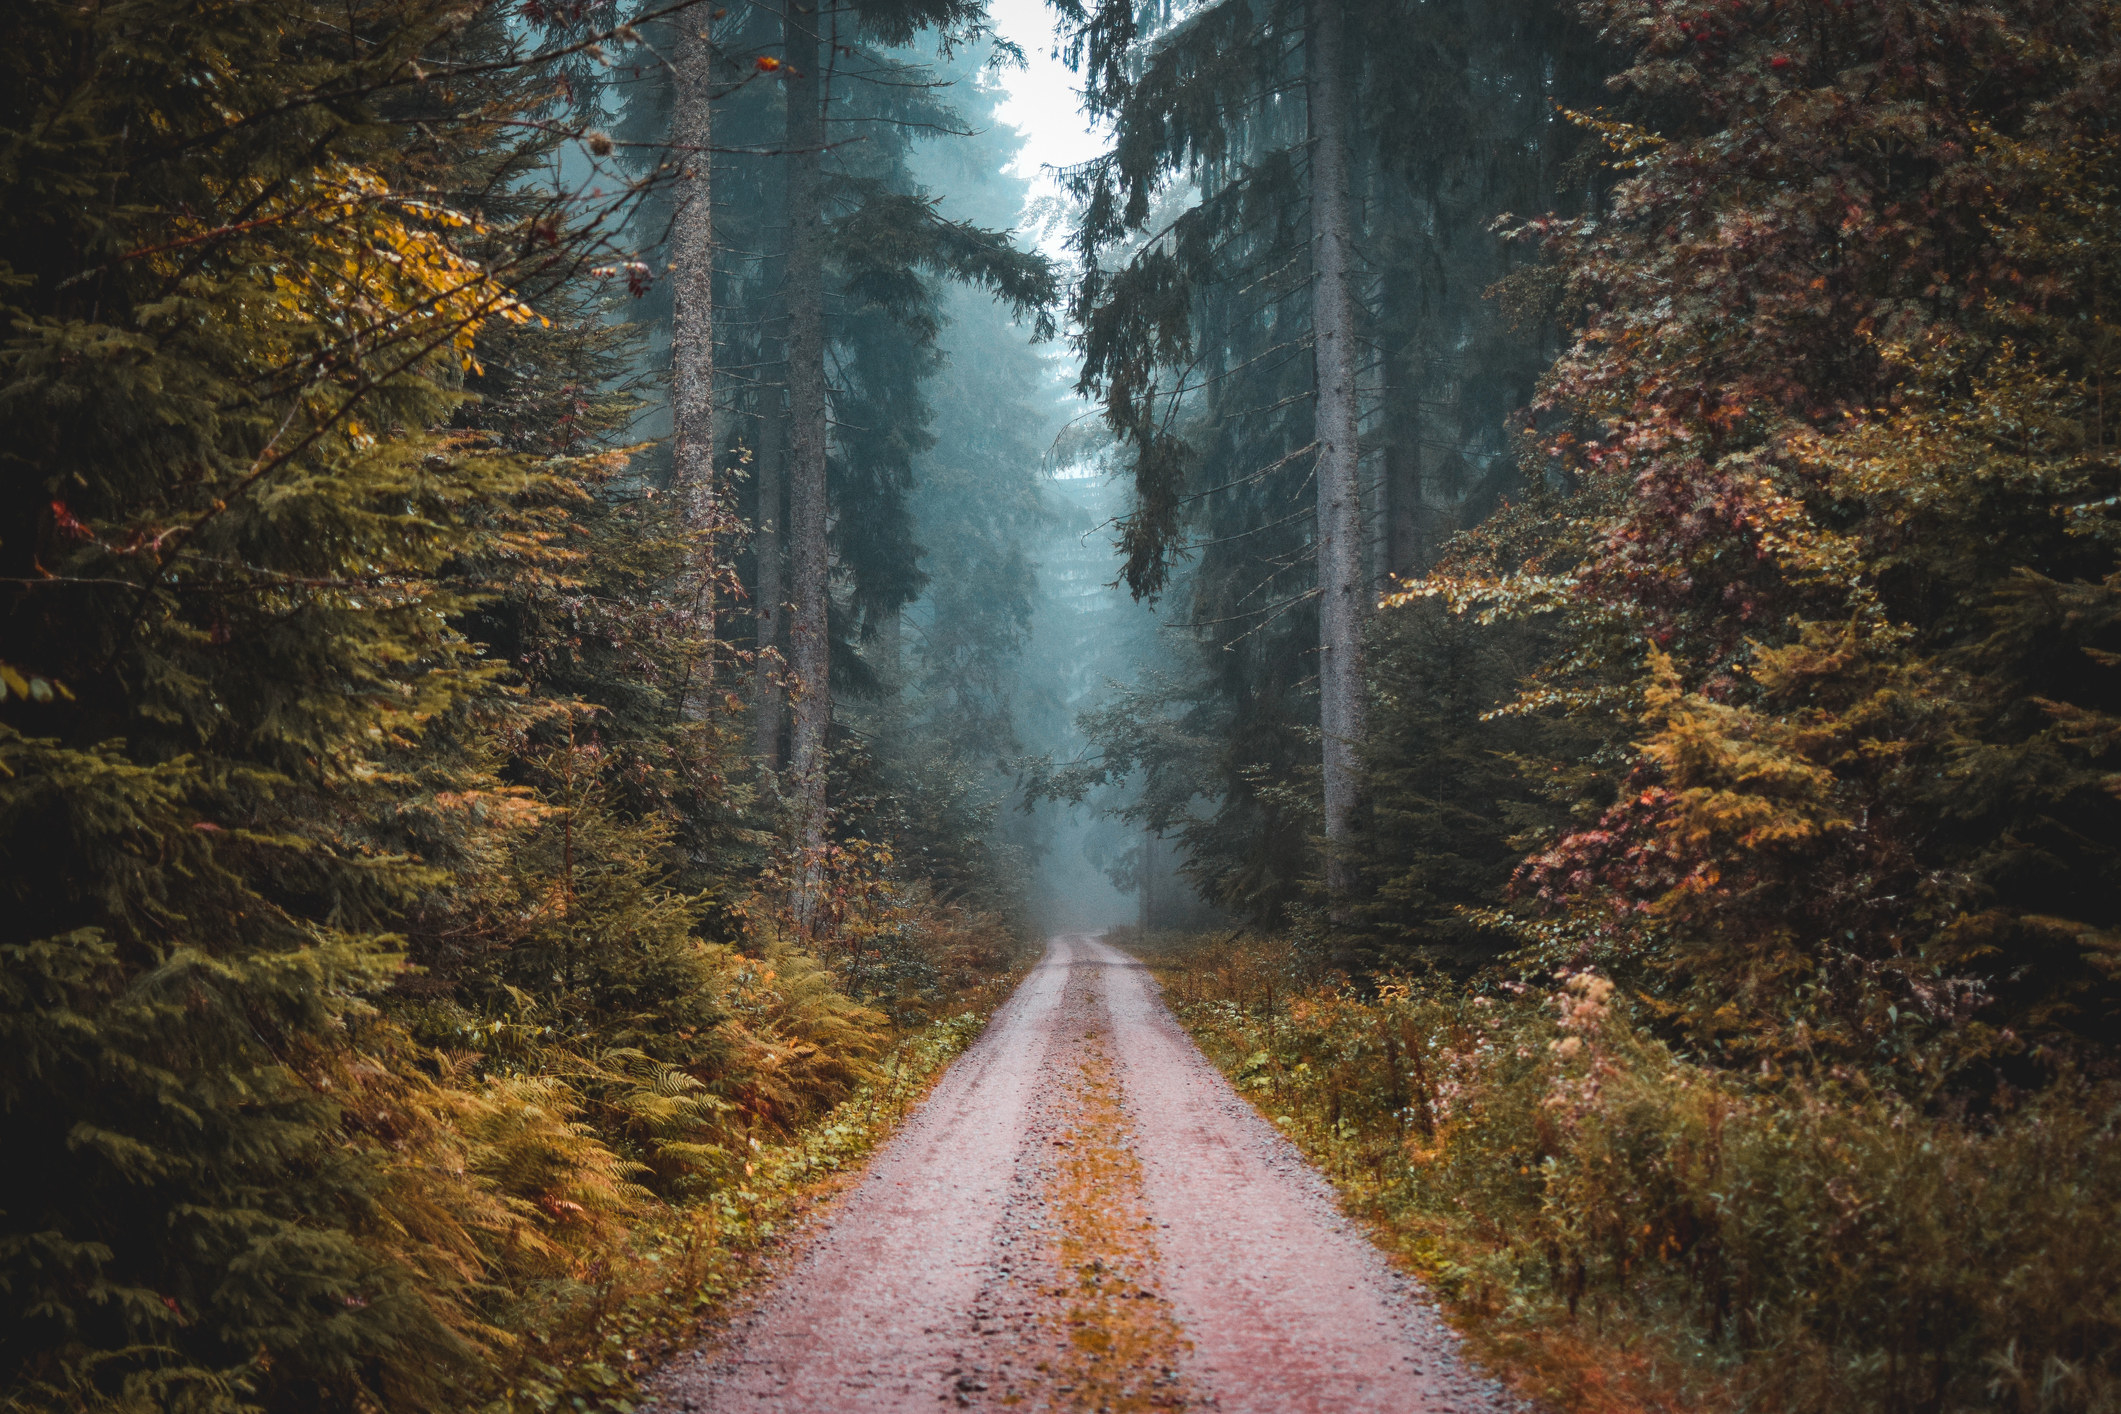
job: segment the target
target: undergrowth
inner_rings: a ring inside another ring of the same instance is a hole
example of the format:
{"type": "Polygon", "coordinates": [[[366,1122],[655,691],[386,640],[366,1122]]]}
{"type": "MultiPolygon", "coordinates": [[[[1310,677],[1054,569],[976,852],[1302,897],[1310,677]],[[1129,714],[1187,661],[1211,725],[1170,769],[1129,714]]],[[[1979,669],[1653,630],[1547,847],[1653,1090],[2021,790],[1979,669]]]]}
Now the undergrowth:
{"type": "Polygon", "coordinates": [[[838,1176],[852,1168],[893,1131],[953,1059],[978,1038],[997,992],[970,1009],[924,1024],[898,1042],[855,1093],[782,1142],[749,1141],[738,1179],[688,1201],[657,1204],[624,1239],[536,1293],[520,1321],[522,1337],[510,1358],[495,1367],[492,1388],[466,1405],[496,1414],[559,1410],[631,1412],[640,1397],[639,1383],[662,1357],[757,1274],[757,1255],[838,1176]]]}
{"type": "Polygon", "coordinates": [[[1346,1206],[1445,1300],[1489,1364],[1534,1399],[1568,1410],[2014,1411],[2089,1414],[2121,1406],[2121,1089],[2071,1077],[2037,1094],[1998,1094],[1977,1108],[1915,1103],[1845,1071],[1805,1078],[1733,1072],[1690,1062],[1649,1033],[1608,978],[1581,972],[1544,989],[1399,978],[1361,995],[1280,940],[1116,936],[1157,965],[1169,1002],[1213,1060],[1339,1187],[1346,1206]]]}
{"type": "Polygon", "coordinates": [[[1023,971],[1017,939],[997,917],[938,901],[923,885],[892,885],[879,872],[889,859],[828,859],[822,872],[838,906],[812,930],[792,925],[780,893],[761,890],[745,913],[746,951],[689,942],[700,969],[695,984],[712,1027],[693,1042],[714,1065],[669,1064],[635,1051],[604,1051],[593,1060],[544,1035],[531,1041],[517,1070],[490,1039],[480,1061],[488,1086],[534,1087],[521,1107],[541,1139],[481,1176],[487,1189],[526,1198],[527,1231],[542,1234],[555,1250],[543,1267],[519,1261],[514,1237],[485,1249],[487,1279],[506,1294],[488,1305],[479,1383],[459,1404],[488,1414],[631,1413],[643,1378],[714,1309],[759,1272],[758,1254],[803,1209],[893,1130],[953,1058],[972,1042],[1023,971]]]}

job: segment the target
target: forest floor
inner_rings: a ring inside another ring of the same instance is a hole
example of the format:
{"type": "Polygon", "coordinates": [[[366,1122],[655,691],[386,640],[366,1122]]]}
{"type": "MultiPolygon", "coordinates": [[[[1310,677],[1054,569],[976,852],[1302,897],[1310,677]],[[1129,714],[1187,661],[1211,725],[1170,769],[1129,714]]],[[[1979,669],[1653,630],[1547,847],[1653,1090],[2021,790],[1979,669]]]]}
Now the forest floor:
{"type": "Polygon", "coordinates": [[[1199,1408],[1265,1414],[1438,1414],[1509,1409],[1513,1401],[1466,1362],[1432,1305],[1339,1212],[1330,1189],[1279,1133],[1235,1093],[1180,1028],[1142,964],[1089,936],[1055,937],[1038,965],[858,1183],[818,1213],[792,1247],[786,1271],[706,1344],[672,1362],[651,1390],[661,1411],[879,1411],[974,1407],[1099,1411],[1199,1408]]]}

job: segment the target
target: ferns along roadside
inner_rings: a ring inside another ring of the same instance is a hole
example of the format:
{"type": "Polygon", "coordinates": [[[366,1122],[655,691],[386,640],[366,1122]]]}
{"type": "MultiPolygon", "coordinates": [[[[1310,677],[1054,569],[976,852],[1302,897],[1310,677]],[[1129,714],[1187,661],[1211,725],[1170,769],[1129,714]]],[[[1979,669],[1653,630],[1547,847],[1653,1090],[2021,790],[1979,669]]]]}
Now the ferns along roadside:
{"type": "Polygon", "coordinates": [[[872,889],[870,933],[943,940],[877,1011],[787,937],[757,880],[778,822],[750,793],[733,722],[681,719],[677,698],[710,649],[672,602],[683,529],[622,446],[639,339],[596,276],[655,177],[569,203],[539,181],[599,72],[586,21],[448,4],[134,3],[85,8],[33,0],[0,16],[0,302],[3,306],[0,706],[0,1403],[15,1409],[303,1410],[544,1407],[564,1397],[622,1401],[638,1351],[604,1348],[641,1273],[635,1233],[692,1253],[768,1221],[785,1138],[870,1082],[906,1025],[996,974],[998,924],[872,889]]]}

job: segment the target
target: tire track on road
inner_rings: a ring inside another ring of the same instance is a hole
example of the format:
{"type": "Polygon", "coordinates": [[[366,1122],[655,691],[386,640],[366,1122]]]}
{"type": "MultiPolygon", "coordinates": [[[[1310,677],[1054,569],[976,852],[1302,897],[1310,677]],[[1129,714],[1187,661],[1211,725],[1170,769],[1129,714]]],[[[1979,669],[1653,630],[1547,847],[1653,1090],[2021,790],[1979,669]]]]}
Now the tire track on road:
{"type": "Polygon", "coordinates": [[[1069,1411],[1207,1408],[1234,1414],[1469,1414],[1511,1407],[1495,1384],[1467,1366],[1435,1311],[1338,1212],[1328,1186],[1222,1078],[1178,1027],[1141,964],[1090,936],[1055,937],[1040,963],[849,1194],[787,1275],[718,1341],[671,1363],[652,1392],[671,1414],[824,1414],[971,1407],[1069,1411]]]}

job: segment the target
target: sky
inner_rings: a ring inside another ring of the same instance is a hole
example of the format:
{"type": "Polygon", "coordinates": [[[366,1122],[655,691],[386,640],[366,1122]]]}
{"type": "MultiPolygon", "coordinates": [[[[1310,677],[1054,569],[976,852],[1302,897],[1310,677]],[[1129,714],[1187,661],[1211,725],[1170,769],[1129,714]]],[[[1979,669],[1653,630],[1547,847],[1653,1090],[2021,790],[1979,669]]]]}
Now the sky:
{"type": "Polygon", "coordinates": [[[1097,155],[1104,149],[1104,138],[1080,112],[1075,77],[1055,55],[1054,13],[1045,0],[989,0],[990,15],[999,34],[1021,46],[1028,64],[1023,70],[1004,70],[995,77],[1010,95],[999,111],[999,118],[1022,132],[1025,142],[1015,170],[1035,183],[1033,199],[1058,192],[1049,175],[1041,176],[1041,167],[1074,165],[1097,155]]]}

